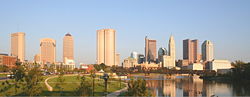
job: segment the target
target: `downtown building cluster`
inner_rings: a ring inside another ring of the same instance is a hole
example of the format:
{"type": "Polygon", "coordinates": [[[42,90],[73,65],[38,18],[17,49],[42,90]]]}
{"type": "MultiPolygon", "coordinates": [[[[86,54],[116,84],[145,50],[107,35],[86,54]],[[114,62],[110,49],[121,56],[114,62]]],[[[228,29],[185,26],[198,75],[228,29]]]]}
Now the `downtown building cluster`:
{"type": "Polygon", "coordinates": [[[15,67],[16,62],[28,63],[32,63],[38,64],[43,68],[46,66],[54,65],[58,67],[58,66],[62,66],[72,70],[75,68],[74,55],[74,40],[72,35],[68,33],[64,36],[63,41],[63,62],[57,62],[56,59],[56,40],[49,38],[44,38],[40,39],[40,45],[36,45],[39,46],[40,46],[40,52],[34,56],[34,60],[33,61],[29,61],[25,59],[26,45],[25,38],[25,34],[26,33],[22,32],[11,33],[11,50],[10,55],[6,54],[0,54],[0,65],[4,65],[11,68],[15,67]]]}
{"type": "Polygon", "coordinates": [[[206,40],[202,43],[201,48],[201,52],[200,54],[200,49],[199,40],[191,40],[189,39],[183,40],[183,59],[177,60],[176,59],[176,50],[174,37],[171,35],[169,39],[168,48],[168,49],[161,47],[158,49],[158,59],[157,56],[157,41],[155,40],[148,39],[146,36],[145,41],[145,54],[140,54],[136,52],[135,51],[131,53],[131,56],[125,59],[124,60],[122,64],[124,68],[153,68],[163,68],[174,69],[181,70],[179,69],[186,70],[214,70],[218,72],[225,73],[230,71],[231,67],[231,62],[227,60],[216,60],[214,57],[214,46],[212,42],[208,40],[206,40]]]}

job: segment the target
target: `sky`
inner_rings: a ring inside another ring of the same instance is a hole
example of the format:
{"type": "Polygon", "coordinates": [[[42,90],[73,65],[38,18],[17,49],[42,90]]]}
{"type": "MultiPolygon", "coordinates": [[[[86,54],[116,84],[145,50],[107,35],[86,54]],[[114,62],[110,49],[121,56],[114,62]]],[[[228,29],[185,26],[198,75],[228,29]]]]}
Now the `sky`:
{"type": "Polygon", "coordinates": [[[144,37],[147,36],[151,39],[157,40],[157,49],[161,47],[167,48],[168,42],[170,35],[174,36],[176,44],[176,53],[177,59],[182,59],[183,51],[182,40],[187,39],[198,39],[200,48],[203,41],[206,40],[211,40],[214,45],[215,55],[215,59],[224,59],[232,61],[239,60],[250,62],[250,37],[250,0],[0,0],[0,53],[10,53],[10,34],[16,32],[26,32],[26,60],[33,60],[35,54],[39,53],[39,41],[43,38],[52,38],[56,40],[57,48],[56,46],[57,61],[62,61],[62,47],[64,35],[69,32],[73,35],[75,42],[75,62],[80,63],[91,64],[96,62],[96,30],[100,29],[111,28],[116,30],[116,52],[121,54],[121,63],[124,58],[129,57],[131,52],[135,51],[144,55],[144,37]]]}

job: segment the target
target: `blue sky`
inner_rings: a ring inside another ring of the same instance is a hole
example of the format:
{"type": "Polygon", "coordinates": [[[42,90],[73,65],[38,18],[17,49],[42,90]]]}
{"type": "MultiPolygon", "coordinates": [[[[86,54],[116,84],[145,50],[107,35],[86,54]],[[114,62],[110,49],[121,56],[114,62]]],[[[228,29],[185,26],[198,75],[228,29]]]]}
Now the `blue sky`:
{"type": "Polygon", "coordinates": [[[7,0],[0,0],[0,53],[10,53],[10,34],[18,31],[26,33],[26,59],[32,60],[35,54],[39,53],[39,40],[42,38],[52,38],[56,40],[57,44],[57,61],[62,61],[62,40],[64,35],[69,32],[74,36],[75,42],[75,54],[76,62],[82,62],[87,64],[91,63],[95,63],[96,57],[96,30],[106,28],[114,28],[117,32],[117,52],[121,54],[121,59],[128,57],[132,51],[136,51],[140,53],[144,54],[144,38],[147,34],[149,38],[157,40],[157,48],[162,47],[167,47],[169,36],[173,34],[176,42],[177,59],[182,59],[182,40],[189,38],[192,39],[200,39],[200,44],[205,40],[210,40],[214,43],[216,59],[227,59],[232,61],[237,60],[250,61],[250,44],[250,1],[248,0],[87,0],[7,0]]]}

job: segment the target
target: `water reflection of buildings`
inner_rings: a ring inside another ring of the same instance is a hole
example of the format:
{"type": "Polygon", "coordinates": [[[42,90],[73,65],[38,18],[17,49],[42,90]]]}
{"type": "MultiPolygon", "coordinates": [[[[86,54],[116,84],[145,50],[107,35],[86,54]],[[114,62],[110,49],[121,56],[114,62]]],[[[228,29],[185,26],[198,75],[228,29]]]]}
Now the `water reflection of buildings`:
{"type": "Polygon", "coordinates": [[[171,79],[167,79],[170,77],[163,75],[152,75],[154,76],[150,76],[150,78],[146,80],[147,84],[147,86],[150,89],[152,96],[157,97],[200,97],[206,96],[204,97],[219,96],[232,96],[235,94],[232,94],[232,87],[230,87],[230,85],[223,83],[219,83],[211,81],[202,81],[204,80],[197,78],[199,77],[192,76],[194,77],[186,76],[172,76],[172,78],[171,79]]]}
{"type": "Polygon", "coordinates": [[[163,91],[162,87],[163,89],[162,85],[163,87],[162,83],[163,84],[162,80],[147,80],[147,87],[150,87],[152,96],[163,96],[162,91],[163,93],[163,91]]]}
{"type": "Polygon", "coordinates": [[[198,97],[202,96],[202,92],[203,82],[202,80],[197,78],[198,79],[194,78],[193,79],[191,78],[187,78],[189,79],[184,79],[180,82],[184,85],[182,85],[183,89],[183,96],[187,96],[198,97]]]}
{"type": "Polygon", "coordinates": [[[151,91],[152,96],[174,97],[185,96],[198,97],[207,96],[209,97],[213,95],[212,87],[211,86],[207,86],[206,83],[204,83],[202,79],[196,78],[182,78],[166,79],[166,77],[164,76],[159,76],[159,78],[148,80],[147,81],[147,85],[151,90],[151,91]],[[164,79],[166,80],[161,80],[164,79]]]}
{"type": "Polygon", "coordinates": [[[172,97],[176,97],[176,82],[172,80],[164,80],[163,87],[163,92],[164,96],[172,97]]]}
{"type": "Polygon", "coordinates": [[[176,84],[174,83],[177,83],[173,80],[162,80],[167,78],[165,77],[167,76],[159,76],[159,78],[157,78],[154,80],[147,80],[147,86],[150,87],[152,96],[160,96],[175,97],[176,95],[176,84]]]}

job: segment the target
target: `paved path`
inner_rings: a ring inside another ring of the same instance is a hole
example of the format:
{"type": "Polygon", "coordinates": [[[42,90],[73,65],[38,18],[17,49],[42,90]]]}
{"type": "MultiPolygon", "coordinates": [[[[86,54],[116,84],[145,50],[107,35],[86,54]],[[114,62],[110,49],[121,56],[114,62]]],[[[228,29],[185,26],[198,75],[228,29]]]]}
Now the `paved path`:
{"type": "Polygon", "coordinates": [[[45,84],[48,89],[48,91],[53,91],[53,87],[52,87],[48,84],[48,80],[54,78],[59,77],[57,76],[50,76],[52,77],[48,77],[45,81],[45,84]]]}
{"type": "MultiPolygon", "coordinates": [[[[58,77],[58,75],[49,77],[45,80],[45,84],[48,89],[48,91],[53,91],[53,87],[48,84],[48,80],[51,79],[58,77]]],[[[76,76],[78,74],[73,74],[71,75],[63,75],[66,76],[76,76]]]]}
{"type": "Polygon", "coordinates": [[[120,95],[120,93],[125,92],[127,91],[128,87],[127,88],[127,83],[123,83],[126,84],[126,88],[125,86],[124,88],[111,93],[106,96],[108,97],[116,97],[120,95]]]}
{"type": "Polygon", "coordinates": [[[2,77],[1,76],[0,81],[4,81],[9,79],[6,77],[2,77]]]}

